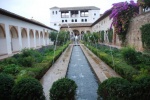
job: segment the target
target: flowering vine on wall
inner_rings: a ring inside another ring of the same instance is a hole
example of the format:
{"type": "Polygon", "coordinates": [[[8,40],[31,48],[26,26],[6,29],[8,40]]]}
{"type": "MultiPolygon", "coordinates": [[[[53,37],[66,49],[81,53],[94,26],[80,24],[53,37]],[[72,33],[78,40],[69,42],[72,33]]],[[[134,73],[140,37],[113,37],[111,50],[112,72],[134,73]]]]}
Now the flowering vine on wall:
{"type": "Polygon", "coordinates": [[[121,2],[113,4],[112,11],[110,15],[110,19],[114,19],[112,20],[112,24],[111,27],[114,26],[114,32],[118,34],[120,40],[122,40],[122,44],[124,44],[126,36],[126,35],[130,21],[132,17],[137,15],[139,10],[138,11],[138,6],[136,2],[135,4],[135,2],[131,0],[130,3],[126,2],[121,2]]]}

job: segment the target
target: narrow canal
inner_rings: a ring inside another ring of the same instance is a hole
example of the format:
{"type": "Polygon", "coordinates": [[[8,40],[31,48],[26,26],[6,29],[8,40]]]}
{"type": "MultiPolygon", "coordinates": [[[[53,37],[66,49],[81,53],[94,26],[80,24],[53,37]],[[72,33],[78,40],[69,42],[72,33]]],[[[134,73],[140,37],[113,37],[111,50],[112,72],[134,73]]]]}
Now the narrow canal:
{"type": "Polygon", "coordinates": [[[98,84],[98,79],[97,81],[96,77],[92,71],[92,70],[87,60],[80,47],[81,46],[74,46],[73,48],[71,57],[68,69],[67,76],[69,78],[75,81],[78,87],[76,93],[76,100],[97,100],[98,96],[97,94],[98,84]]]}

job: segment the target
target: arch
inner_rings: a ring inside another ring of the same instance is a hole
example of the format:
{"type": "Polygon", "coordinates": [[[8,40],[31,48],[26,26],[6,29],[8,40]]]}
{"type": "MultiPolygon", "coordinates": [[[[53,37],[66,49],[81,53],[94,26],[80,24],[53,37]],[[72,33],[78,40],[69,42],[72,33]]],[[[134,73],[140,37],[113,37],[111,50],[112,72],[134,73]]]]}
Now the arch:
{"type": "Polygon", "coordinates": [[[75,36],[79,36],[80,34],[78,30],[73,30],[75,36]]]}
{"type": "Polygon", "coordinates": [[[27,36],[27,32],[25,28],[24,27],[21,31],[22,41],[22,47],[23,49],[28,47],[28,41],[27,36]]]}
{"type": "Polygon", "coordinates": [[[7,53],[7,48],[6,37],[5,32],[2,26],[0,24],[0,55],[8,54],[7,53]]]}
{"type": "Polygon", "coordinates": [[[45,33],[45,38],[44,36],[45,40],[44,38],[45,42],[45,45],[48,45],[48,35],[46,31],[45,33]]]}
{"type": "Polygon", "coordinates": [[[39,36],[39,32],[37,30],[36,33],[36,45],[37,47],[40,46],[39,36]]]}
{"type": "Polygon", "coordinates": [[[33,48],[34,46],[34,34],[32,28],[29,32],[30,42],[30,47],[33,48]]]}
{"type": "Polygon", "coordinates": [[[90,30],[85,31],[88,33],[90,33],[90,30]]]}
{"type": "Polygon", "coordinates": [[[11,48],[12,52],[16,52],[19,51],[20,47],[19,48],[19,44],[18,31],[17,30],[13,25],[10,29],[11,43],[11,48]]]}
{"type": "Polygon", "coordinates": [[[80,39],[80,32],[79,31],[75,29],[74,31],[73,29],[74,35],[74,36],[78,36],[79,41],[80,39]]]}
{"type": "Polygon", "coordinates": [[[81,38],[83,41],[84,32],[85,31],[81,31],[81,38]]]}
{"type": "Polygon", "coordinates": [[[43,44],[43,34],[41,30],[40,35],[40,43],[42,47],[43,44]]]}

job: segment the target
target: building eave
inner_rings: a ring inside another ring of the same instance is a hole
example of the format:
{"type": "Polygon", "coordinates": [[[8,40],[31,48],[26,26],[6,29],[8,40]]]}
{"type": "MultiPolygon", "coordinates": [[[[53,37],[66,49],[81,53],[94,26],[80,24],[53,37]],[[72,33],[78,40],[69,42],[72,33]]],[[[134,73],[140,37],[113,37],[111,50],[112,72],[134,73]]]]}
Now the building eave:
{"type": "Polygon", "coordinates": [[[28,19],[22,16],[16,14],[8,11],[1,8],[0,9],[0,14],[8,16],[14,18],[24,21],[34,24],[40,26],[47,28],[54,31],[58,31],[54,29],[43,24],[39,22],[28,19]]]}

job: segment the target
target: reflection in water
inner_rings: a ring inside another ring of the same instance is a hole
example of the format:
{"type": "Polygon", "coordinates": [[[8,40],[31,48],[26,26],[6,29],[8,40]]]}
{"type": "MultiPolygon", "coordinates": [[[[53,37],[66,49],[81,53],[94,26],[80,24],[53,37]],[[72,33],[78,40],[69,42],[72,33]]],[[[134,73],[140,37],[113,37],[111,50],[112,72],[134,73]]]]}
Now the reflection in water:
{"type": "Polygon", "coordinates": [[[73,49],[70,61],[68,70],[67,75],[67,77],[75,81],[78,86],[76,93],[77,94],[76,96],[76,100],[97,100],[98,94],[97,96],[98,82],[90,67],[90,65],[89,65],[87,60],[80,47],[81,46],[74,46],[73,49]]]}

